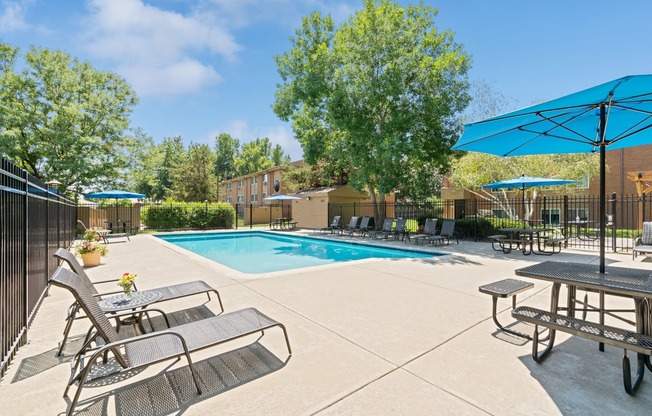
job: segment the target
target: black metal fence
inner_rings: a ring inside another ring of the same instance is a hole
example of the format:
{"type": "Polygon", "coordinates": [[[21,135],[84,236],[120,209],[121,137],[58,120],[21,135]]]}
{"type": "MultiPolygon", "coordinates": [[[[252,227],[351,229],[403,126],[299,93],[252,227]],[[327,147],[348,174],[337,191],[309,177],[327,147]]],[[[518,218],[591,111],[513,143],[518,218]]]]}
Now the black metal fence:
{"type": "Polygon", "coordinates": [[[76,203],[60,196],[46,184],[5,160],[0,158],[0,317],[1,323],[0,342],[1,354],[0,374],[4,373],[7,365],[19,346],[25,342],[29,325],[43,297],[47,293],[48,277],[58,265],[52,256],[58,247],[69,247],[75,237],[76,203]]]}
{"type": "MultiPolygon", "coordinates": [[[[420,203],[386,203],[380,206],[381,216],[389,218],[407,217],[409,227],[415,232],[419,224],[424,222],[426,218],[457,218],[456,231],[460,238],[477,241],[485,240],[488,235],[499,234],[499,228],[519,226],[555,228],[568,239],[568,246],[590,250],[599,250],[599,197],[583,195],[560,195],[562,196],[542,197],[531,201],[518,198],[505,200],[501,202],[482,199],[474,199],[420,203]]],[[[648,195],[637,196],[612,194],[606,202],[606,222],[607,250],[616,251],[626,251],[631,249],[634,238],[642,234],[642,222],[652,220],[652,198],[648,195]]],[[[329,218],[338,215],[342,216],[341,223],[347,225],[352,216],[374,216],[373,205],[363,203],[349,204],[331,203],[329,207],[329,218]]]]}

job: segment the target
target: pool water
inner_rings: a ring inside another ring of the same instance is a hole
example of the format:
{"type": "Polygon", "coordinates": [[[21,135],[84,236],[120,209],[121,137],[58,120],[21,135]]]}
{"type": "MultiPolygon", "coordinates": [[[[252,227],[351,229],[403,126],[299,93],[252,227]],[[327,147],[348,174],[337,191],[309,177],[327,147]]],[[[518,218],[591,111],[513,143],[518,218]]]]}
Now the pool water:
{"type": "Polygon", "coordinates": [[[170,235],[158,235],[157,237],[180,247],[244,273],[256,274],[371,258],[431,258],[442,254],[435,253],[377,247],[368,245],[329,241],[309,237],[285,236],[262,232],[240,232],[234,233],[222,232],[213,233],[170,235]]]}

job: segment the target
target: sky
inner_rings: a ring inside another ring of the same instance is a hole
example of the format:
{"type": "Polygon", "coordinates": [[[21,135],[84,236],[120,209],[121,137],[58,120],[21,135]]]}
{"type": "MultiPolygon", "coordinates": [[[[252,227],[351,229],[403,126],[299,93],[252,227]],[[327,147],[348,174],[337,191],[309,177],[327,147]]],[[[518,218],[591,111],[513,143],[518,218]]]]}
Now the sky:
{"type": "MultiPolygon", "coordinates": [[[[213,147],[215,137],[224,131],[245,142],[267,136],[273,144],[280,144],[294,161],[302,158],[301,146],[294,138],[290,125],[278,119],[271,109],[277,84],[281,82],[273,57],[291,49],[290,38],[301,24],[301,18],[315,11],[331,15],[338,25],[362,8],[362,0],[0,0],[0,40],[27,51],[31,45],[61,50],[79,59],[88,61],[97,69],[113,71],[123,76],[135,90],[140,100],[131,117],[133,127],[141,128],[159,144],[166,137],[181,136],[185,143],[205,143],[213,147]]],[[[649,24],[652,2],[648,0],[549,0],[544,2],[516,0],[424,0],[424,4],[439,9],[435,24],[441,30],[453,30],[455,39],[472,58],[471,81],[482,81],[509,100],[510,110],[564,95],[628,75],[652,73],[652,31],[649,24]]],[[[397,0],[402,5],[419,1],[397,0]]]]}

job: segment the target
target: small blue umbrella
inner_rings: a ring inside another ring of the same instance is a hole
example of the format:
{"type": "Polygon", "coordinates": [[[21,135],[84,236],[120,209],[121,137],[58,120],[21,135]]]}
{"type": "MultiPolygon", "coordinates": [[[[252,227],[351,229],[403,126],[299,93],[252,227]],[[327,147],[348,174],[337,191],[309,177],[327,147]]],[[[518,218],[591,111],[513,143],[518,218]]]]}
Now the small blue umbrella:
{"type": "Polygon", "coordinates": [[[118,190],[110,190],[108,191],[98,192],[86,194],[84,195],[88,198],[118,199],[137,198],[144,198],[146,194],[135,193],[126,191],[118,190]]]}
{"type": "Polygon", "coordinates": [[[456,150],[473,151],[505,156],[594,152],[600,152],[600,273],[605,272],[605,247],[606,199],[605,182],[606,173],[605,149],[618,149],[652,143],[652,135],[649,130],[652,126],[652,74],[624,77],[556,99],[523,109],[466,125],[462,136],[452,149],[456,150]]]}
{"type": "MultiPolygon", "coordinates": [[[[480,188],[491,189],[514,188],[520,188],[522,192],[522,203],[525,208],[525,189],[531,187],[558,186],[578,182],[574,180],[570,180],[549,178],[529,177],[523,175],[516,178],[484,185],[480,188]]],[[[523,216],[524,227],[525,225],[525,217],[523,216]]]]}
{"type": "Polygon", "coordinates": [[[135,193],[126,191],[118,190],[111,190],[107,191],[99,192],[84,194],[84,196],[88,198],[103,199],[116,199],[116,206],[115,204],[116,212],[116,222],[118,219],[118,199],[140,198],[144,198],[146,194],[135,193]]]}

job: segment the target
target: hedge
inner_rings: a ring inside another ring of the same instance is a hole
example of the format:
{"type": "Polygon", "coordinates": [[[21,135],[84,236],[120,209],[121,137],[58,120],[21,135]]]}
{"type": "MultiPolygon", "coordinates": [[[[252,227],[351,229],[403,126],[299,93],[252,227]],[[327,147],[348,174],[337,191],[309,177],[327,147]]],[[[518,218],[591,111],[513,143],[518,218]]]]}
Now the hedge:
{"type": "Polygon", "coordinates": [[[141,212],[141,220],[147,228],[156,229],[196,229],[219,228],[233,228],[235,219],[235,210],[232,205],[225,203],[206,203],[196,202],[192,203],[180,202],[166,203],[144,206],[141,212]]]}

